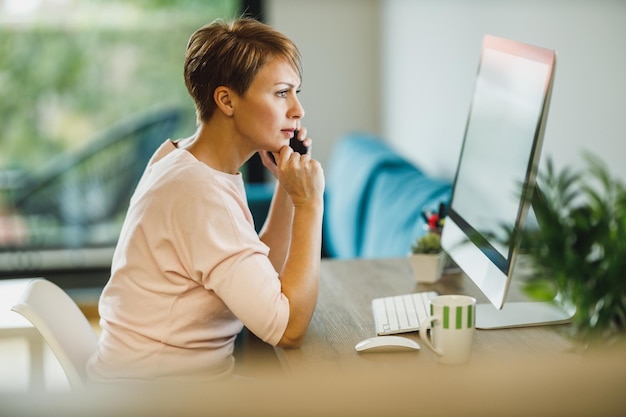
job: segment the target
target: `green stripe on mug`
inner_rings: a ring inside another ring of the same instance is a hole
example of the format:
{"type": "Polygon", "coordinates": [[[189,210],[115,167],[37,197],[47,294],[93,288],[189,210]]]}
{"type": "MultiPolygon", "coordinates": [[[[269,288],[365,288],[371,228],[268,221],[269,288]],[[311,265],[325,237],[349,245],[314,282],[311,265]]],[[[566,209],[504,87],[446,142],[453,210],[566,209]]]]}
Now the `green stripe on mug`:
{"type": "Polygon", "coordinates": [[[449,323],[450,307],[446,306],[444,306],[443,309],[443,327],[444,329],[448,329],[449,327],[449,323]]]}
{"type": "Polygon", "coordinates": [[[467,324],[467,328],[472,328],[473,326],[473,306],[471,305],[468,306],[467,324]]]}
{"type": "Polygon", "coordinates": [[[461,306],[457,306],[456,309],[456,315],[455,319],[456,323],[456,329],[462,329],[462,323],[463,307],[461,306]]]}

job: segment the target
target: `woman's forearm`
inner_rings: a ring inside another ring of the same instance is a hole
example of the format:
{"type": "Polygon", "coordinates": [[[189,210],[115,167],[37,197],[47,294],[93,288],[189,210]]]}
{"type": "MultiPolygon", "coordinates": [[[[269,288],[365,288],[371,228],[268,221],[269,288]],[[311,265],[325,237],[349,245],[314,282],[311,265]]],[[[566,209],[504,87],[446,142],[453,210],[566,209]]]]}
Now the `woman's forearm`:
{"type": "Polygon", "coordinates": [[[293,218],[293,204],[288,194],[283,190],[281,186],[277,183],[269,209],[267,217],[259,235],[261,240],[270,248],[269,258],[276,271],[280,273],[282,269],[289,250],[293,218]]]}

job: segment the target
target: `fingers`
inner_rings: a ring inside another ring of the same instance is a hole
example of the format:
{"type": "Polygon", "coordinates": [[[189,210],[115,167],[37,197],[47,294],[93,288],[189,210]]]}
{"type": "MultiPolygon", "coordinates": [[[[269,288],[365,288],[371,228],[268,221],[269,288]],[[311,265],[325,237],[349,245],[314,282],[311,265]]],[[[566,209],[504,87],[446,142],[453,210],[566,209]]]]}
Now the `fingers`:
{"type": "Polygon", "coordinates": [[[259,151],[263,165],[266,167],[276,176],[277,170],[282,165],[293,159],[296,161],[312,161],[310,150],[313,142],[311,138],[307,137],[307,129],[303,127],[297,132],[296,139],[302,143],[306,150],[301,150],[300,147],[293,144],[293,138],[292,141],[292,145],[298,149],[298,152],[294,152],[294,148],[290,146],[283,146],[278,152],[264,151],[263,150],[259,151]],[[306,158],[301,158],[306,154],[306,158]],[[301,154],[300,152],[307,152],[301,154]]]}
{"type": "Polygon", "coordinates": [[[306,153],[310,153],[310,146],[311,148],[313,142],[311,138],[307,137],[307,130],[305,127],[301,127],[298,131],[297,139],[300,140],[305,147],[309,148],[309,152],[306,153]]]}
{"type": "Polygon", "coordinates": [[[307,138],[307,134],[308,132],[306,128],[305,127],[301,127],[297,130],[298,132],[297,139],[303,140],[307,138]]]}

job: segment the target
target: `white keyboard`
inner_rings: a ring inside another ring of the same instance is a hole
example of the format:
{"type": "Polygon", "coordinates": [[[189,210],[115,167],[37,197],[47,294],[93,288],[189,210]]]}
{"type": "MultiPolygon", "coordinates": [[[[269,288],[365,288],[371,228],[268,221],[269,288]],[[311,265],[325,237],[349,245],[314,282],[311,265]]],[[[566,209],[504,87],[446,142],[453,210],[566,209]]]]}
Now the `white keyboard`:
{"type": "Polygon", "coordinates": [[[377,298],[372,300],[372,307],[377,335],[386,335],[418,331],[420,323],[429,316],[428,308],[430,299],[438,295],[437,292],[432,291],[430,292],[422,292],[377,298]]]}

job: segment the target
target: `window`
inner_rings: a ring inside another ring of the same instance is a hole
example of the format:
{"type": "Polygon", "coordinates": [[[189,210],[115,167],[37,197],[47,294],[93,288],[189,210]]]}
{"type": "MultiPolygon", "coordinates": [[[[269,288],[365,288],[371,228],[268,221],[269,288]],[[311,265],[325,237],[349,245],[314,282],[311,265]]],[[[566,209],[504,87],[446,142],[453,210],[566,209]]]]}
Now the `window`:
{"type": "Polygon", "coordinates": [[[230,18],[247,9],[251,14],[259,14],[260,2],[241,2],[237,0],[0,0],[0,143],[0,275],[15,276],[53,269],[74,269],[78,267],[108,267],[112,248],[116,242],[130,195],[149,156],[164,139],[193,132],[195,120],[193,104],[186,91],[182,74],[185,45],[194,30],[218,17],[230,18]]]}

